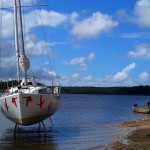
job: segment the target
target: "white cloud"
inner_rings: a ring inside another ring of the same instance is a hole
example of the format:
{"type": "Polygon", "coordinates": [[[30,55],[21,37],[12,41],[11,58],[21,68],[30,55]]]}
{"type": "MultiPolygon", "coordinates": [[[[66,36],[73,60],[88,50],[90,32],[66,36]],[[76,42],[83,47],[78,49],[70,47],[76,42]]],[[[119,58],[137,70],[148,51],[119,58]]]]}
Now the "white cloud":
{"type": "Polygon", "coordinates": [[[12,12],[2,11],[0,13],[2,13],[2,27],[3,31],[2,29],[2,34],[3,38],[10,37],[13,35],[13,16],[12,12]]]}
{"type": "Polygon", "coordinates": [[[95,59],[95,52],[94,54],[93,52],[89,54],[88,59],[89,60],[91,61],[95,59]]]}
{"type": "Polygon", "coordinates": [[[134,69],[136,65],[137,64],[133,63],[131,64],[130,64],[122,70],[122,72],[126,72],[127,73],[134,69]]]}
{"type": "Polygon", "coordinates": [[[81,71],[86,71],[88,66],[86,65],[88,64],[82,63],[84,64],[80,64],[78,68],[76,68],[76,70],[81,71]]]}
{"type": "Polygon", "coordinates": [[[135,63],[131,63],[133,64],[130,64],[126,67],[120,71],[118,72],[114,75],[108,75],[106,79],[107,81],[114,82],[125,82],[123,81],[128,80],[129,75],[130,71],[131,71],[135,68],[136,64],[135,63]]]}
{"type": "Polygon", "coordinates": [[[56,77],[57,75],[58,74],[54,71],[50,71],[48,72],[51,77],[56,77]]]}
{"type": "Polygon", "coordinates": [[[79,16],[80,15],[76,12],[72,12],[72,14],[70,16],[70,20],[72,24],[76,24],[78,22],[76,21],[79,16]]]}
{"type": "Polygon", "coordinates": [[[136,19],[135,20],[140,26],[145,27],[150,27],[150,17],[149,19],[150,13],[150,0],[138,0],[135,6],[134,10],[134,14],[136,19]]]}
{"type": "Polygon", "coordinates": [[[4,62],[2,63],[1,63],[1,67],[6,69],[7,67],[8,69],[8,65],[10,67],[11,65],[11,67],[15,65],[16,64],[15,60],[16,60],[15,56],[8,56],[10,57],[2,58],[1,57],[1,62],[4,62]]]}
{"type": "Polygon", "coordinates": [[[73,75],[72,73],[72,78],[76,78],[80,75],[78,73],[74,73],[73,75]]]}
{"type": "Polygon", "coordinates": [[[127,9],[121,9],[119,10],[118,10],[116,14],[119,20],[123,21],[124,23],[124,21],[133,22],[134,21],[134,17],[129,15],[128,14],[127,9]]]}
{"type": "MultiPolygon", "coordinates": [[[[44,9],[40,10],[37,10],[31,11],[25,14],[23,18],[24,18],[26,28],[25,28],[28,33],[30,29],[41,26],[47,26],[56,27],[68,20],[68,16],[64,14],[63,14],[53,11],[42,10],[44,9]]],[[[2,26],[3,30],[2,33],[4,38],[10,37],[14,34],[13,29],[13,12],[9,11],[2,10],[0,13],[3,13],[1,14],[2,18],[2,26]]]]}
{"type": "Polygon", "coordinates": [[[86,58],[84,57],[76,57],[74,58],[69,61],[63,61],[64,64],[69,65],[76,65],[78,68],[75,70],[82,71],[86,71],[87,70],[87,66],[85,62],[86,58]]]}
{"type": "Polygon", "coordinates": [[[135,33],[123,33],[122,32],[121,37],[130,39],[139,38],[149,38],[150,36],[148,33],[143,33],[141,32],[137,33],[139,32],[135,33]]]}
{"type": "Polygon", "coordinates": [[[16,76],[17,78],[16,67],[16,61],[14,60],[16,60],[15,56],[10,56],[6,57],[2,57],[1,59],[0,68],[0,79],[3,80],[7,80],[9,78],[17,79],[16,76]]]}
{"type": "Polygon", "coordinates": [[[76,70],[81,71],[86,71],[87,67],[86,63],[85,62],[86,58],[84,57],[76,57],[74,58],[73,58],[69,61],[63,61],[63,64],[68,65],[74,65],[78,67],[76,70]]]}
{"type": "Polygon", "coordinates": [[[89,75],[82,78],[80,78],[78,77],[78,73],[76,73],[72,75],[72,77],[65,76],[61,76],[61,78],[57,81],[59,82],[60,80],[61,85],[66,86],[88,86],[93,85],[94,87],[93,83],[94,85],[93,77],[89,75]]]}
{"type": "Polygon", "coordinates": [[[73,58],[69,61],[63,61],[64,64],[69,65],[75,65],[79,68],[76,68],[77,71],[86,71],[88,66],[87,67],[87,62],[88,60],[91,61],[95,59],[95,54],[96,53],[92,52],[86,57],[77,57],[73,58]]]}
{"type": "Polygon", "coordinates": [[[32,11],[25,15],[25,19],[28,20],[26,25],[28,28],[28,30],[32,28],[44,25],[45,26],[50,26],[55,27],[63,23],[68,19],[67,15],[62,14],[54,11],[49,11],[42,9],[42,11],[41,9],[39,13],[39,10],[36,10],[32,11]]]}
{"type": "Polygon", "coordinates": [[[81,65],[85,63],[85,57],[76,57],[72,59],[68,62],[66,61],[64,61],[64,64],[71,65],[79,65],[77,64],[81,65]]]}
{"type": "MultiPolygon", "coordinates": [[[[2,36],[3,38],[12,37],[13,33],[14,35],[13,23],[14,25],[13,20],[13,12],[9,10],[11,9],[6,10],[8,9],[1,9],[0,13],[2,14],[0,14],[2,17],[2,28],[3,28],[2,32],[2,36]]],[[[6,8],[13,7],[13,0],[2,0],[4,1],[0,3],[0,8],[6,8]]],[[[22,1],[23,5],[30,5],[38,1],[34,0],[24,0],[22,1]]]]}
{"type": "Polygon", "coordinates": [[[35,36],[29,35],[31,36],[27,36],[26,39],[25,43],[26,43],[25,47],[26,49],[26,53],[30,56],[35,56],[48,55],[51,50],[50,49],[50,43],[46,42],[41,40],[42,41],[38,40],[35,36]]]}
{"type": "Polygon", "coordinates": [[[112,20],[111,16],[107,15],[105,15],[99,12],[96,12],[92,14],[92,16],[81,21],[74,20],[76,19],[78,15],[76,14],[75,13],[74,18],[72,22],[73,24],[74,22],[73,27],[73,28],[71,32],[72,35],[79,39],[90,38],[99,36],[101,33],[106,32],[110,30],[114,27],[118,25],[118,22],[112,20]]]}
{"type": "Polygon", "coordinates": [[[90,75],[87,76],[83,78],[83,79],[87,81],[90,81],[94,78],[90,75]]]}
{"type": "Polygon", "coordinates": [[[129,56],[137,58],[150,58],[150,43],[143,43],[145,44],[140,44],[136,46],[134,51],[129,51],[128,54],[129,56]]]}
{"type": "Polygon", "coordinates": [[[58,81],[62,84],[60,85],[67,86],[90,86],[103,87],[107,87],[122,86],[133,86],[138,85],[130,78],[128,78],[122,82],[112,82],[112,80],[107,80],[104,78],[94,78],[90,75],[88,75],[82,78],[77,78],[79,77],[75,78],[66,76],[61,76],[61,77],[58,81]]]}
{"type": "Polygon", "coordinates": [[[69,65],[75,65],[79,67],[75,69],[77,70],[80,71],[86,71],[87,70],[87,66],[86,62],[87,60],[91,61],[94,60],[95,56],[95,55],[93,52],[91,53],[86,57],[77,57],[73,58],[69,61],[63,61],[64,64],[69,65]]]}
{"type": "Polygon", "coordinates": [[[148,73],[144,71],[145,72],[143,72],[139,75],[139,79],[142,83],[148,81],[149,77],[148,73]]]}
{"type": "Polygon", "coordinates": [[[8,60],[8,57],[11,57],[15,55],[16,54],[14,46],[14,42],[15,41],[11,40],[2,39],[1,42],[1,58],[7,58],[8,60]]]}
{"type": "Polygon", "coordinates": [[[117,15],[120,20],[125,21],[132,23],[136,23],[137,24],[141,27],[148,27],[149,29],[150,25],[150,17],[149,19],[150,13],[150,0],[137,0],[135,4],[134,9],[132,14],[128,14],[130,13],[126,11],[129,11],[126,9],[122,9],[117,12],[117,15]]]}

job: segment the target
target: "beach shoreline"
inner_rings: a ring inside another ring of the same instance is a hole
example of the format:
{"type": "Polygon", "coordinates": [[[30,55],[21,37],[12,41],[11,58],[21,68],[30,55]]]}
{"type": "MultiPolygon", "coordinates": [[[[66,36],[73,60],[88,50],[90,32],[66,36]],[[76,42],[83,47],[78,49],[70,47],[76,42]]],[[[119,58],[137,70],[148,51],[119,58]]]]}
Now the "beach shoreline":
{"type": "Polygon", "coordinates": [[[111,148],[108,149],[113,150],[150,150],[150,118],[144,118],[146,119],[141,119],[133,121],[119,123],[114,125],[121,128],[129,128],[131,129],[131,133],[130,131],[129,134],[120,140],[117,141],[111,144],[111,148]]]}

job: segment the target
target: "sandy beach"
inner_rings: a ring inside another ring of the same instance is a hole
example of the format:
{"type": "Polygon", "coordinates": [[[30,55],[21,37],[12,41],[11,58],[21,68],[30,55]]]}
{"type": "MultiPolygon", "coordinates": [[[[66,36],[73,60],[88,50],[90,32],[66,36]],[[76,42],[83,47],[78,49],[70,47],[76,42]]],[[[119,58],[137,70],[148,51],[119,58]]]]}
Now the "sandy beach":
{"type": "Polygon", "coordinates": [[[111,150],[150,150],[150,118],[147,118],[143,119],[134,121],[119,123],[121,124],[116,124],[116,126],[123,128],[133,128],[133,131],[132,131],[123,139],[112,144],[112,146],[111,150]]]}

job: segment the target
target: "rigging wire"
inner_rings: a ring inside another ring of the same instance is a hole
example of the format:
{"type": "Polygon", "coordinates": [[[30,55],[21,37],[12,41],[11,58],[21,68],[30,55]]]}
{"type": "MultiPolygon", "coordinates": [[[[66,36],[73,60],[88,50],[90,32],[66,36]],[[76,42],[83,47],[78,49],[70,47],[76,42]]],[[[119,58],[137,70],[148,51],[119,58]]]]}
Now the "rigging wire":
{"type": "Polygon", "coordinates": [[[29,71],[34,75],[32,76],[36,77],[36,79],[40,81],[40,78],[36,75],[38,74],[35,74],[30,68],[29,71]]]}
{"type": "MultiPolygon", "coordinates": [[[[27,30],[27,25],[29,28],[30,24],[29,26],[30,21],[29,23],[28,20],[26,17],[24,9],[23,10],[23,14],[22,15],[24,16],[22,16],[24,20],[24,31],[25,41],[23,41],[27,44],[24,45],[27,45],[28,40],[29,42],[29,40],[33,42],[36,50],[40,52],[39,48],[36,42],[35,40],[34,42],[33,38],[32,40],[30,36],[28,36],[28,39],[26,38],[28,33],[27,30]]],[[[37,76],[36,77],[38,76],[36,75],[35,74],[33,71],[31,71],[30,67],[29,70],[33,75],[33,76],[37,76]]],[[[26,53],[28,56],[29,58],[29,54],[27,50],[26,53]]],[[[27,47],[24,48],[27,49],[27,47]]],[[[40,58],[41,58],[41,57],[40,56],[40,58]]],[[[43,60],[42,61],[43,63],[43,60]]],[[[39,78],[40,77],[38,77],[38,78],[39,78]]]]}
{"type": "MultiPolygon", "coordinates": [[[[26,44],[24,45],[27,45],[27,40],[26,36],[27,38],[27,31],[26,26],[30,27],[28,26],[30,26],[27,18],[26,17],[24,9],[23,8],[23,12],[22,16],[24,20],[24,31],[25,41],[24,41],[26,44]]],[[[39,49],[36,42],[31,39],[30,36],[28,36],[29,40],[33,42],[36,47],[37,51],[39,49]]],[[[27,52],[26,50],[27,55],[29,55],[27,52]]],[[[25,50],[27,48],[26,46],[25,50]]]]}
{"type": "MultiPolygon", "coordinates": [[[[13,36],[10,38],[11,43],[10,41],[8,51],[9,53],[12,49],[15,53],[15,46],[14,45],[15,41],[15,37],[13,36]]],[[[14,61],[14,65],[13,65],[11,70],[10,71],[8,75],[8,78],[13,78],[14,76],[13,77],[13,72],[17,72],[15,71],[14,71],[16,67],[16,63],[14,61]]],[[[15,31],[14,30],[14,19],[12,19],[13,23],[13,28],[12,26],[13,34],[14,36],[15,31]]],[[[12,56],[11,55],[10,52],[7,56],[8,57],[12,56]]],[[[17,77],[16,73],[15,75],[15,79],[17,77]]]]}
{"type": "Polygon", "coordinates": [[[14,63],[13,68],[12,68],[10,73],[8,77],[11,78],[13,78],[13,73],[15,69],[16,65],[16,63],[14,63]]]}
{"type": "MultiPolygon", "coordinates": [[[[49,57],[48,58],[49,66],[50,68],[48,69],[52,70],[52,73],[50,74],[52,81],[51,79],[52,84],[51,82],[52,86],[54,86],[54,77],[53,73],[54,69],[54,66],[52,62],[53,62],[52,57],[53,53],[52,52],[52,39],[50,36],[50,41],[51,39],[50,43],[50,47],[51,53],[50,52],[48,53],[49,57]]],[[[38,4],[38,0],[36,0],[37,6],[38,6],[39,14],[41,20],[40,24],[41,23],[43,35],[45,46],[48,47],[48,45],[49,47],[48,42],[45,42],[49,40],[47,39],[46,38],[46,32],[44,26],[42,15],[41,9],[38,4]]],[[[49,25],[50,25],[50,14],[48,11],[49,18],[48,16],[49,20],[47,21],[49,21],[49,25]]],[[[49,28],[48,32],[49,30],[49,33],[50,33],[50,29],[52,28],[49,27],[48,30],[49,28]]],[[[49,4],[48,5],[49,7],[49,4]]],[[[50,35],[52,34],[49,34],[50,35]]]]}
{"type": "MultiPolygon", "coordinates": [[[[29,41],[32,41],[33,43],[33,40],[29,38],[31,37],[26,35],[28,34],[26,27],[28,25],[29,26],[25,13],[24,5],[24,1],[22,1],[22,7],[21,5],[22,9],[22,16],[23,26],[24,40],[24,45],[26,47],[24,47],[26,51],[27,49],[27,40],[28,42],[27,37],[31,40],[29,41]]],[[[34,44],[36,47],[36,49],[38,49],[37,45],[34,41],[34,44]]],[[[29,58],[29,55],[27,51],[26,52],[26,54],[29,58]]],[[[31,71],[34,77],[36,75],[31,71]]],[[[19,72],[22,74],[23,76],[23,72],[19,72]]],[[[29,72],[31,70],[29,67],[29,72]]]]}
{"type": "MultiPolygon", "coordinates": [[[[2,14],[5,9],[3,8],[3,1],[1,1],[0,5],[1,9],[2,7],[3,9],[0,10],[0,73],[1,71],[0,76],[3,80],[5,76],[6,77],[9,78],[10,70],[4,69],[3,70],[2,63],[3,63],[2,60],[2,55],[4,53],[7,53],[6,52],[8,53],[4,55],[8,57],[9,57],[13,54],[10,53],[11,50],[15,50],[14,49],[13,45],[14,47],[13,41],[14,41],[12,36],[8,38],[3,39],[3,26],[4,28],[3,21],[3,14],[2,14]],[[2,52],[2,48],[3,49],[4,49],[5,47],[5,51],[3,50],[3,53],[2,52]]],[[[3,65],[9,66],[11,66],[6,64],[6,63],[3,65]]],[[[3,58],[6,60],[6,57],[3,58]]],[[[10,33],[11,33],[11,32],[9,29],[10,33]]],[[[13,68],[12,70],[14,70],[13,68]]],[[[13,31],[14,33],[14,30],[13,31]]]]}
{"type": "MultiPolygon", "coordinates": [[[[39,14],[41,22],[40,23],[42,27],[42,31],[45,44],[46,47],[49,47],[49,43],[45,41],[49,41],[45,39],[47,39],[46,36],[45,37],[47,31],[45,31],[44,27],[44,23],[42,17],[42,13],[40,7],[38,6],[39,14]]],[[[52,48],[52,37],[50,36],[50,41],[51,39],[50,44],[51,55],[50,52],[48,55],[50,56],[48,58],[50,70],[54,70],[54,64],[52,63],[53,61],[52,62],[53,57],[52,48]]],[[[23,15],[24,19],[23,17],[24,21],[24,29],[25,33],[24,31],[25,35],[26,33],[25,37],[27,37],[27,31],[26,30],[25,22],[27,19],[26,20],[26,15],[23,15]]],[[[49,35],[51,35],[51,28],[47,28],[50,29],[48,31],[49,35]]],[[[31,40],[34,42],[35,42],[35,47],[36,45],[37,49],[39,49],[35,41],[31,40]]],[[[54,75],[53,77],[53,72],[51,75],[52,80],[53,82],[54,75]]],[[[50,15],[48,12],[49,18],[49,25],[50,23],[50,15]]],[[[24,8],[23,10],[23,14],[25,14],[24,8]]],[[[13,44],[10,44],[10,49],[12,45],[13,44]]],[[[38,0],[36,0],[37,4],[38,4],[38,0]]],[[[26,25],[30,25],[28,23],[28,21],[26,25]]],[[[12,70],[13,72],[14,68],[14,66],[12,70]]],[[[53,87],[53,83],[52,81],[52,85],[53,87]]],[[[14,33],[14,30],[13,31],[14,33]]],[[[29,37],[30,39],[30,36],[29,37]]],[[[11,73],[12,75],[12,72],[11,73]]]]}
{"type": "MultiPolygon", "coordinates": [[[[54,58],[53,60],[54,56],[53,58],[54,53],[53,55],[52,40],[53,42],[52,35],[52,29],[53,28],[49,27],[49,34],[47,35],[50,35],[50,43],[51,55],[49,55],[49,59],[51,59],[49,61],[51,64],[53,72],[55,70],[54,67],[54,58]]],[[[48,9],[50,12],[50,4],[49,0],[47,0],[48,5],[48,9]]],[[[49,17],[49,26],[51,22],[51,18],[50,13],[48,13],[49,17]]],[[[52,72],[52,80],[54,80],[54,76],[52,72]]]]}

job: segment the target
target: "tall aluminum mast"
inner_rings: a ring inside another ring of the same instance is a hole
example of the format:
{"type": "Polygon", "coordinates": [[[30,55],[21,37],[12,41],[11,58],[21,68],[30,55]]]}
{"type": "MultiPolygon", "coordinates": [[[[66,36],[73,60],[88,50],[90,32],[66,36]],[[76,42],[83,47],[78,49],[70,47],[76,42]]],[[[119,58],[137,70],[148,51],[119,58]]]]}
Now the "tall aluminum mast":
{"type": "Polygon", "coordinates": [[[18,32],[18,26],[17,11],[17,5],[16,0],[14,0],[14,23],[15,37],[15,45],[16,53],[16,57],[17,71],[18,83],[19,85],[20,79],[20,75],[19,60],[19,47],[18,32]]]}
{"type": "Polygon", "coordinates": [[[22,51],[22,55],[25,55],[24,42],[23,28],[22,19],[22,13],[21,6],[21,2],[22,1],[18,0],[19,14],[20,23],[20,27],[21,41],[22,51]]]}

